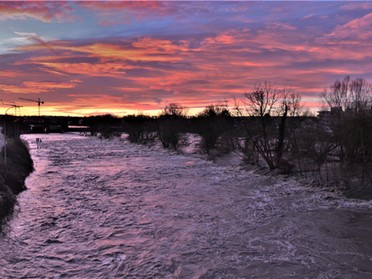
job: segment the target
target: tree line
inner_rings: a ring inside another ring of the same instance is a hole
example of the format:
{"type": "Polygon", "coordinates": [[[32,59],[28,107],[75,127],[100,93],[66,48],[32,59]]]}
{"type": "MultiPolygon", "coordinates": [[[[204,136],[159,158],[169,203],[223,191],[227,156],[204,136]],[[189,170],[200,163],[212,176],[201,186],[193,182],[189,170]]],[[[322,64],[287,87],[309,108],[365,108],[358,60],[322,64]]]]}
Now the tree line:
{"type": "Polygon", "coordinates": [[[206,154],[222,154],[228,152],[234,152],[240,156],[246,164],[267,168],[277,173],[286,174],[294,173],[302,176],[314,178],[314,182],[341,190],[349,196],[364,198],[372,198],[372,115],[371,84],[361,78],[352,79],[348,76],[340,80],[337,80],[323,91],[322,98],[324,107],[317,117],[310,114],[308,109],[303,106],[300,95],[284,88],[280,88],[269,82],[259,82],[239,100],[235,100],[233,109],[225,104],[209,104],[199,115],[188,117],[186,108],[176,103],[167,104],[158,117],[135,115],[127,116],[121,119],[122,128],[128,135],[129,142],[146,144],[159,140],[164,148],[178,149],[182,146],[188,144],[186,135],[191,133],[199,136],[199,151],[206,154]]]}
{"type": "MultiPolygon", "coordinates": [[[[79,124],[89,126],[91,134],[99,134],[103,139],[126,132],[129,142],[141,144],[152,144],[159,141],[164,148],[179,150],[188,144],[189,134],[198,136],[198,151],[211,157],[233,152],[240,156],[245,164],[260,168],[264,168],[280,174],[294,174],[311,178],[320,185],[327,185],[355,197],[372,198],[372,115],[371,84],[361,78],[353,79],[347,76],[334,82],[322,93],[323,109],[315,116],[305,107],[299,94],[266,81],[259,82],[240,99],[236,99],[233,106],[229,106],[225,103],[208,105],[198,115],[188,116],[187,109],[180,104],[168,103],[157,117],[142,115],[131,115],[119,118],[111,115],[95,116],[75,119],[79,124]]],[[[73,119],[66,119],[66,127],[73,119]]]]}

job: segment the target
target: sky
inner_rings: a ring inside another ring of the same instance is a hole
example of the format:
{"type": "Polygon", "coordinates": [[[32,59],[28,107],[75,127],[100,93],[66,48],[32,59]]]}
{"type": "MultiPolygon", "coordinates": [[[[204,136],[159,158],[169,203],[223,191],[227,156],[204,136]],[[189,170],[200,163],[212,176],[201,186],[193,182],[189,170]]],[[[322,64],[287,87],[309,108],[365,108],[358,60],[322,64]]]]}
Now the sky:
{"type": "Polygon", "coordinates": [[[305,105],[313,109],[320,107],[319,97],[326,87],[347,75],[372,82],[372,2],[346,1],[129,1],[0,1],[0,97],[4,103],[0,108],[0,114],[15,112],[8,108],[13,104],[22,106],[19,113],[23,115],[38,115],[37,102],[19,99],[42,100],[41,111],[42,115],[59,115],[82,116],[111,113],[119,116],[131,114],[156,114],[169,103],[177,103],[189,109],[190,114],[196,113],[211,104],[232,103],[234,99],[239,100],[259,82],[268,81],[280,88],[286,88],[300,94],[305,105]]]}

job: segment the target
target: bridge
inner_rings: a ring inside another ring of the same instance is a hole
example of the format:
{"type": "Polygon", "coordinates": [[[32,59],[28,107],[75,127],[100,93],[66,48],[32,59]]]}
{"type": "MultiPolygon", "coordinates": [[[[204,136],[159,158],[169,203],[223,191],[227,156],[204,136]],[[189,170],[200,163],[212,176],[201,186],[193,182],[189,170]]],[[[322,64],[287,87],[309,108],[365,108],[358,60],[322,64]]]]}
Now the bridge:
{"type": "Polygon", "coordinates": [[[8,115],[0,115],[0,125],[2,133],[7,135],[7,137],[16,137],[21,134],[34,133],[54,133],[77,132],[89,132],[91,127],[85,123],[86,119],[79,117],[65,117],[43,116],[39,117],[35,116],[21,116],[23,117],[8,115]]]}

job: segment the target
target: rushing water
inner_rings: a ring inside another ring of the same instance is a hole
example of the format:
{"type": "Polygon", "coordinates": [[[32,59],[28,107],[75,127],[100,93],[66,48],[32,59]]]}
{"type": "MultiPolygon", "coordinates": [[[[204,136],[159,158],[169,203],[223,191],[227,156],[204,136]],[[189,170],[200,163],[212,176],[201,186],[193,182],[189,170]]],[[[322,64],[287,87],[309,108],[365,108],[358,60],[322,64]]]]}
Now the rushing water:
{"type": "Polygon", "coordinates": [[[372,203],[346,200],[326,192],[289,180],[266,177],[235,167],[219,166],[191,155],[179,155],[163,150],[134,145],[120,140],[103,140],[73,135],[42,135],[44,145],[39,150],[35,146],[35,135],[25,135],[25,139],[29,142],[36,170],[27,180],[28,191],[21,193],[14,217],[0,237],[0,278],[372,278],[372,203]]]}

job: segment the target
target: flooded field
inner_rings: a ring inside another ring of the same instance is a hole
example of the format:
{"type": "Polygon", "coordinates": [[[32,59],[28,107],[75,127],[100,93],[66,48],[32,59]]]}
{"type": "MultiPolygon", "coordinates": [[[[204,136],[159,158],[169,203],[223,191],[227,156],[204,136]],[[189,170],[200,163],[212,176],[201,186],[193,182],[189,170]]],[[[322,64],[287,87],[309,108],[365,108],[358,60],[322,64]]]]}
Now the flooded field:
{"type": "Polygon", "coordinates": [[[290,179],[261,176],[234,166],[219,166],[193,155],[180,155],[165,150],[130,144],[124,140],[101,140],[96,138],[73,135],[52,135],[42,135],[42,148],[36,148],[36,135],[23,135],[29,143],[36,170],[26,181],[29,190],[21,193],[14,217],[0,237],[0,278],[359,278],[372,278],[372,202],[348,200],[290,179]]]}

